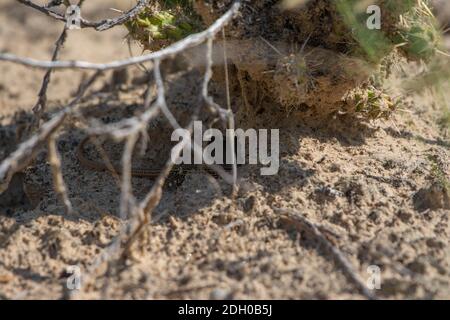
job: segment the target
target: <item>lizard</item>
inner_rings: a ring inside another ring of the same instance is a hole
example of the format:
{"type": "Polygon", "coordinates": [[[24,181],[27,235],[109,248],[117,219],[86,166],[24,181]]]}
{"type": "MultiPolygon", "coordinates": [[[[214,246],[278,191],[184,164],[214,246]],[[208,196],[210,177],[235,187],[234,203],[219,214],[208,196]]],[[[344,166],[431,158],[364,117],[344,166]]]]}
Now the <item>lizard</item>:
{"type": "MultiPolygon", "coordinates": [[[[82,139],[77,148],[76,152],[76,156],[82,166],[91,170],[101,172],[108,171],[113,174],[122,175],[123,171],[122,167],[119,165],[113,165],[115,164],[108,165],[105,163],[99,161],[88,159],[85,154],[85,147],[86,145],[92,137],[89,135],[82,139]]],[[[162,170],[162,168],[153,169],[147,168],[131,168],[131,176],[137,177],[156,178],[158,177],[162,170]]],[[[185,170],[184,171],[182,166],[179,166],[179,169],[175,173],[176,176],[185,176],[187,172],[192,171],[192,168],[185,170]]],[[[217,173],[210,169],[206,166],[202,166],[206,172],[216,178],[220,176],[217,173]]]]}
{"type": "MultiPolygon", "coordinates": [[[[121,175],[123,170],[121,166],[113,165],[109,166],[102,162],[89,159],[85,156],[84,149],[85,151],[85,146],[91,138],[91,136],[85,136],[79,144],[77,148],[76,155],[81,165],[91,170],[100,172],[107,171],[112,172],[110,173],[121,175]]],[[[137,177],[143,177],[154,178],[158,177],[162,169],[153,169],[135,168],[131,168],[131,175],[137,177]]]]}

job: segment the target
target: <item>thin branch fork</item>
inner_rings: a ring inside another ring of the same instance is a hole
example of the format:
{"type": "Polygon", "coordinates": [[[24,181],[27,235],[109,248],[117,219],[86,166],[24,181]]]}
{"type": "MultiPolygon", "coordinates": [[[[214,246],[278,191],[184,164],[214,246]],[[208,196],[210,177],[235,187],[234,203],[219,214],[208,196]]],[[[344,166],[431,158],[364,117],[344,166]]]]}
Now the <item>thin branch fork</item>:
{"type": "Polygon", "coordinates": [[[69,114],[73,112],[77,108],[74,108],[84,95],[89,87],[93,84],[101,72],[97,72],[82,85],[80,91],[77,96],[70,102],[68,106],[61,111],[55,116],[41,127],[36,135],[33,135],[31,138],[19,145],[18,149],[3,161],[0,165],[0,194],[5,191],[8,187],[12,177],[15,173],[21,171],[32,161],[40,149],[48,140],[53,133],[60,128],[69,114]]]}
{"type": "MultiPolygon", "coordinates": [[[[133,57],[129,59],[115,61],[105,64],[100,64],[78,61],[39,61],[27,58],[23,58],[8,54],[0,54],[0,60],[10,61],[28,66],[49,69],[61,69],[66,68],[91,69],[101,71],[120,68],[145,62],[156,61],[175,55],[187,49],[200,44],[207,40],[212,38],[225,27],[238,12],[241,5],[241,1],[236,1],[228,11],[205,31],[190,36],[162,50],[138,57],[133,57]]],[[[0,164],[0,193],[4,192],[8,186],[13,174],[21,170],[28,165],[40,148],[55,131],[61,126],[70,110],[81,98],[85,91],[95,80],[99,74],[98,71],[80,91],[78,96],[69,104],[69,106],[58,114],[52,119],[43,125],[39,133],[20,145],[18,149],[0,164]]],[[[126,122],[130,129],[137,125],[141,124],[141,120],[137,122],[127,118],[126,122]]],[[[151,118],[154,112],[149,112],[146,118],[151,118]]]]}
{"type": "MultiPolygon", "coordinates": [[[[157,83],[158,91],[158,96],[155,103],[148,109],[149,105],[148,95],[145,103],[147,111],[144,114],[143,118],[134,118],[123,120],[124,128],[122,128],[122,139],[127,137],[127,146],[123,158],[123,163],[124,173],[121,200],[121,215],[131,210],[135,211],[130,221],[115,239],[97,262],[90,270],[89,274],[92,276],[99,264],[103,262],[112,263],[113,257],[121,247],[120,244],[125,235],[130,232],[124,244],[120,258],[125,259],[130,253],[131,248],[135,242],[143,232],[145,227],[151,222],[153,212],[161,200],[163,186],[175,163],[172,158],[169,159],[159,175],[150,191],[140,203],[136,206],[130,191],[130,174],[131,166],[130,162],[132,150],[135,144],[135,139],[142,124],[146,123],[145,119],[151,119],[152,116],[161,109],[174,128],[179,128],[179,125],[173,115],[167,107],[164,95],[164,89],[163,82],[160,70],[160,60],[156,59],[154,63],[154,75],[157,83]],[[128,200],[133,199],[131,204],[128,200]]],[[[213,102],[207,92],[209,80],[210,82],[212,62],[207,68],[205,75],[205,80],[203,84],[202,97],[207,104],[213,102]]],[[[195,110],[188,130],[192,135],[192,126],[200,110],[200,104],[195,110]]],[[[214,34],[207,38],[209,50],[207,56],[209,61],[211,58],[211,44],[214,34]]],[[[190,139],[184,139],[182,147],[178,149],[176,157],[180,157],[182,151],[187,143],[190,143],[190,139]]],[[[108,133],[114,135],[119,128],[116,126],[108,128],[116,130],[102,132],[104,135],[108,133]]],[[[218,170],[219,175],[225,174],[218,170]]]]}
{"type": "MultiPolygon", "coordinates": [[[[123,158],[124,173],[130,170],[130,156],[135,143],[135,138],[146,125],[158,112],[162,111],[174,127],[180,127],[166,105],[160,68],[160,61],[208,41],[209,49],[211,49],[213,39],[231,20],[239,12],[241,1],[236,1],[228,11],[211,25],[207,30],[190,36],[160,51],[137,57],[101,64],[79,61],[41,61],[19,57],[9,54],[0,54],[0,60],[10,61],[28,66],[51,70],[56,69],[88,69],[97,70],[94,76],[81,87],[76,97],[68,106],[58,113],[50,120],[42,125],[37,134],[20,145],[17,151],[12,154],[0,164],[0,193],[6,190],[13,174],[23,169],[30,162],[45,143],[50,143],[50,149],[57,150],[54,141],[50,141],[57,130],[62,126],[68,115],[75,113],[78,109],[78,103],[87,90],[94,82],[101,71],[112,69],[118,69],[151,61],[158,87],[158,97],[156,103],[150,106],[150,99],[146,104],[149,108],[140,116],[130,118],[110,126],[100,126],[85,131],[97,130],[100,135],[108,135],[127,140],[128,147],[123,158]]],[[[121,241],[128,234],[127,229],[133,233],[127,239],[122,256],[127,253],[133,242],[151,219],[151,215],[161,199],[162,187],[174,164],[170,158],[149,193],[140,203],[136,204],[128,198],[131,194],[129,174],[123,181],[122,214],[133,211],[134,215],[126,227],[106,250],[90,270],[93,274],[100,263],[110,260],[120,247],[121,241]]],[[[226,114],[209,96],[207,90],[211,72],[208,68],[205,78],[202,96],[205,102],[215,107],[219,114],[226,114]]],[[[59,194],[68,209],[72,209],[65,190],[62,186],[59,194]]],[[[213,167],[223,178],[227,175],[223,169],[213,167]]],[[[58,162],[54,161],[54,170],[60,171],[60,166],[58,162]]],[[[57,159],[58,154],[53,151],[53,160],[57,159]]],[[[55,180],[61,181],[62,176],[54,176],[55,180]]],[[[195,121],[198,109],[192,116],[195,121]]],[[[212,56],[210,51],[208,57],[212,56]]],[[[186,139],[185,143],[191,140],[186,139]]],[[[182,148],[177,151],[181,152],[182,148]]]]}
{"type": "MultiPolygon", "coordinates": [[[[151,220],[151,216],[154,210],[160,202],[162,195],[162,188],[176,161],[170,158],[160,173],[151,190],[138,206],[133,218],[138,220],[133,224],[137,225],[125,244],[124,249],[122,254],[122,258],[129,253],[131,246],[151,220]]],[[[154,75],[158,89],[158,95],[156,104],[162,111],[171,124],[174,129],[178,129],[180,126],[166,104],[163,81],[160,70],[160,60],[156,59],[154,65],[154,75]]],[[[203,83],[202,96],[206,104],[210,104],[214,105],[219,109],[217,113],[221,114],[221,107],[215,104],[213,100],[208,94],[208,85],[210,81],[212,73],[212,59],[211,54],[214,35],[207,37],[207,67],[205,73],[205,79],[203,83]]],[[[233,193],[237,184],[236,179],[227,179],[228,174],[213,167],[212,168],[227,181],[233,183],[233,193]]],[[[188,128],[190,135],[192,135],[193,125],[200,111],[200,104],[195,110],[188,128]]],[[[179,146],[175,155],[177,159],[181,156],[182,151],[187,144],[190,144],[190,139],[184,139],[181,146],[179,146]]],[[[190,145],[194,152],[197,150],[190,145]]],[[[124,161],[124,167],[127,165],[124,161]]],[[[130,226],[134,223],[131,221],[130,226]]],[[[171,150],[174,151],[176,147],[171,150]]]]}
{"type": "MultiPolygon", "coordinates": [[[[115,18],[111,19],[107,19],[95,22],[90,21],[82,18],[80,21],[80,28],[92,28],[98,31],[104,31],[112,28],[118,25],[120,25],[132,19],[144,9],[147,5],[149,0],[139,0],[135,7],[115,18]]],[[[28,0],[15,0],[24,5],[32,8],[48,16],[65,23],[67,22],[66,18],[62,15],[54,11],[47,7],[38,5],[32,1],[28,0]]]]}
{"type": "MultiPolygon", "coordinates": [[[[134,242],[140,235],[144,229],[149,223],[152,217],[152,213],[159,203],[162,197],[162,189],[165,182],[175,164],[175,159],[169,158],[169,159],[159,175],[150,191],[136,208],[136,211],[133,217],[135,219],[129,223],[132,228],[134,224],[134,229],[125,244],[121,255],[123,259],[129,252],[134,242]]],[[[184,147],[191,140],[185,139],[177,152],[176,157],[179,158],[184,147]]],[[[188,126],[190,134],[192,134],[193,126],[195,119],[195,117],[188,126]]],[[[199,108],[197,108],[198,113],[199,108]]]]}
{"type": "MultiPolygon", "coordinates": [[[[47,100],[47,91],[51,78],[52,69],[48,69],[43,79],[42,83],[41,88],[38,95],[38,100],[32,110],[35,114],[37,127],[44,111],[45,112],[47,100]]],[[[67,36],[67,29],[65,26],[63,30],[55,44],[55,48],[52,57],[52,61],[56,61],[58,59],[58,55],[61,48],[64,44],[66,40],[67,36]]]]}
{"type": "Polygon", "coordinates": [[[7,61],[31,67],[45,69],[86,69],[104,71],[114,69],[119,69],[130,66],[158,60],[162,60],[180,53],[188,49],[196,46],[215,36],[219,32],[230,22],[239,11],[241,5],[241,1],[236,1],[232,6],[227,13],[217,20],[206,30],[189,36],[161,50],[144,55],[133,57],[127,59],[112,61],[108,63],[94,63],[83,61],[44,61],[23,57],[8,53],[0,53],[0,60],[7,61]]]}

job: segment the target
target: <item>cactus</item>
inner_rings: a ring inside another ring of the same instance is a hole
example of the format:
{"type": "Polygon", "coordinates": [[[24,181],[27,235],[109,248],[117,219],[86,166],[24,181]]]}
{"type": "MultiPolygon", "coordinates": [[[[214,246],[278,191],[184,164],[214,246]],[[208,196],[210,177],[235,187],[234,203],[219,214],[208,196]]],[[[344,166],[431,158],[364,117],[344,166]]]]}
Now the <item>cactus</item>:
{"type": "Polygon", "coordinates": [[[149,6],[134,19],[126,23],[125,25],[129,32],[129,37],[134,40],[138,41],[142,45],[145,50],[157,50],[200,30],[201,24],[200,20],[195,15],[189,1],[185,0],[172,0],[170,1],[150,1],[149,6]]]}
{"type": "MultiPolygon", "coordinates": [[[[235,71],[231,76],[240,87],[234,89],[235,94],[245,93],[245,87],[256,88],[285,110],[294,110],[308,106],[318,114],[326,115],[338,111],[358,113],[369,119],[384,117],[391,113],[396,104],[381,92],[372,97],[372,93],[382,91],[381,86],[392,65],[401,59],[428,61],[439,48],[440,38],[431,12],[425,0],[375,0],[370,2],[357,0],[318,0],[302,1],[298,0],[270,1],[250,0],[245,3],[241,17],[227,29],[228,37],[238,45],[235,49],[230,45],[230,58],[235,71]],[[367,28],[367,7],[370,3],[381,7],[381,30],[367,28]],[[354,98],[354,92],[361,92],[360,97],[367,105],[364,109],[354,98]]],[[[189,1],[151,1],[149,8],[128,26],[131,36],[139,41],[147,49],[158,49],[195,31],[201,26],[201,21],[205,24],[210,24],[228,8],[233,0],[193,0],[189,1]]],[[[249,105],[257,105],[248,96],[244,98],[249,105]]]]}

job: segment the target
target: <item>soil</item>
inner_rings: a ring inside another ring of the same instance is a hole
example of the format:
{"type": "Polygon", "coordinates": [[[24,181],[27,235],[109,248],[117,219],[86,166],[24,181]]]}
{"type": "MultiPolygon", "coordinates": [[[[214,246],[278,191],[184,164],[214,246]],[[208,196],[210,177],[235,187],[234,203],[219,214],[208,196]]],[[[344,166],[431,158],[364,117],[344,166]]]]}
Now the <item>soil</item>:
{"type": "MultiPolygon", "coordinates": [[[[347,258],[364,281],[371,277],[367,267],[375,265],[381,269],[381,288],[374,293],[383,299],[450,299],[450,195],[443,182],[450,178],[450,136],[447,128],[439,124],[443,107],[430,93],[401,94],[401,105],[390,119],[364,123],[346,115],[333,115],[321,120],[307,118],[300,110],[281,112],[261,97],[256,119],[241,119],[242,125],[280,130],[280,169],[276,176],[261,176],[258,166],[244,165],[238,168],[242,186],[235,200],[230,197],[230,186],[201,169],[192,171],[179,181],[172,180],[165,186],[163,197],[142,240],[137,244],[132,257],[116,272],[109,272],[101,264],[76,298],[156,299],[360,299],[364,297],[333,257],[316,238],[307,232],[295,229],[281,217],[276,208],[289,209],[328,230],[327,239],[347,258]]],[[[61,153],[64,176],[76,214],[67,215],[52,188],[51,173],[43,150],[27,170],[15,176],[8,191],[0,196],[0,299],[59,299],[67,297],[68,266],[80,266],[82,279],[125,223],[119,216],[120,187],[112,174],[88,170],[78,162],[74,151],[84,135],[74,124],[64,129],[58,139],[58,149],[61,153]]],[[[0,62],[0,160],[16,149],[16,141],[21,139],[21,121],[30,118],[44,72],[0,62]]],[[[0,4],[0,50],[41,59],[49,59],[62,25],[14,2],[7,0],[0,4]]],[[[140,109],[144,88],[131,88],[133,80],[143,75],[136,67],[129,72],[130,81],[119,81],[108,72],[95,88],[96,95],[82,105],[86,117],[100,112],[102,120],[111,121],[140,109]]],[[[103,61],[129,57],[128,47],[123,40],[127,30],[118,28],[102,33],[87,30],[71,32],[61,55],[63,59],[103,61]]],[[[86,72],[63,71],[55,74],[49,88],[49,114],[60,108],[75,91],[86,72]]],[[[168,78],[174,84],[167,94],[169,104],[186,114],[199,87],[198,74],[194,72],[168,78]]],[[[86,17],[94,19],[117,14],[107,8],[127,9],[133,1],[103,1],[99,3],[86,2],[86,17]]],[[[152,179],[135,177],[133,181],[133,193],[140,200],[153,185],[152,179]]],[[[399,96],[404,75],[391,78],[387,85],[390,94],[399,96]]],[[[107,149],[114,162],[120,160],[117,147],[107,149]]],[[[157,162],[165,151],[152,149],[151,159],[157,162]]],[[[150,140],[157,148],[164,144],[160,136],[150,140]]],[[[244,101],[233,99],[234,109],[244,108],[244,101]]],[[[135,166],[145,166],[149,159],[135,159],[135,166]]],[[[413,66],[403,66],[411,73],[416,72],[413,66]]],[[[213,87],[219,100],[221,89],[213,87]]]]}

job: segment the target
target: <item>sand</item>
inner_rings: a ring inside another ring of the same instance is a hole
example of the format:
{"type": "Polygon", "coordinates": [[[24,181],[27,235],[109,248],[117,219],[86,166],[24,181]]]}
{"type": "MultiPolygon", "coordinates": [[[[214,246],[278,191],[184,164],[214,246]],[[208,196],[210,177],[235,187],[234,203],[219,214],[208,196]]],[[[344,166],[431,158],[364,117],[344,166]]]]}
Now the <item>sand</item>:
{"type": "MultiPolygon", "coordinates": [[[[142,240],[133,251],[133,258],[108,275],[105,266],[99,266],[77,298],[154,299],[359,299],[364,298],[333,257],[314,236],[287,223],[274,208],[290,209],[327,229],[327,238],[347,258],[364,281],[369,279],[368,267],[375,265],[381,269],[381,288],[375,292],[378,297],[388,299],[450,299],[450,211],[449,194],[435,182],[437,173],[450,178],[450,133],[437,122],[442,113],[441,105],[426,94],[409,94],[391,120],[360,124],[341,115],[321,123],[302,119],[301,114],[273,115],[268,105],[259,125],[280,129],[280,170],[276,176],[261,177],[258,166],[244,165],[238,169],[243,184],[236,199],[230,198],[230,186],[201,170],[191,171],[184,179],[165,186],[163,197],[142,240]]],[[[81,166],[75,155],[75,149],[84,134],[69,127],[58,137],[58,148],[62,156],[64,177],[77,214],[68,216],[54,194],[45,150],[0,199],[0,299],[60,299],[67,296],[68,266],[80,266],[82,279],[125,222],[118,217],[120,191],[113,176],[105,172],[93,172],[81,166]]],[[[51,56],[52,46],[63,26],[9,0],[0,5],[0,49],[45,60],[51,56]]],[[[44,72],[0,62],[0,138],[0,160],[16,148],[15,139],[19,125],[13,116],[19,109],[30,115],[44,72]]],[[[102,61],[128,57],[128,49],[124,41],[125,31],[120,28],[101,33],[85,30],[71,32],[62,54],[63,59],[102,61]]],[[[49,110],[56,110],[66,102],[86,72],[65,71],[56,73],[49,91],[49,110]]],[[[104,106],[123,110],[141,104],[142,88],[121,92],[107,92],[86,104],[85,112],[104,106]]],[[[118,6],[112,0],[86,6],[88,18],[101,18],[114,13],[104,9],[118,6]]],[[[135,197],[142,198],[154,183],[149,178],[132,178],[135,197]]],[[[97,90],[111,83],[111,75],[107,74],[99,82],[97,90]]],[[[392,93],[397,92],[398,83],[392,81],[392,93]]],[[[135,68],[130,73],[135,75],[140,73],[135,68]]]]}

